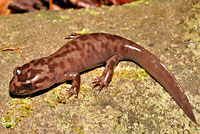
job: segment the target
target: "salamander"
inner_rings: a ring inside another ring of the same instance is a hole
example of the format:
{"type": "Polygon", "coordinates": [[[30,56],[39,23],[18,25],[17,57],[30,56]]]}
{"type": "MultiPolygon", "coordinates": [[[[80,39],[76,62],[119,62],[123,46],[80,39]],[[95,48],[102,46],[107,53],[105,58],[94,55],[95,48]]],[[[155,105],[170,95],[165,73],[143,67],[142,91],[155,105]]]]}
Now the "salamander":
{"type": "Polygon", "coordinates": [[[80,88],[80,73],[84,71],[93,68],[106,63],[105,68],[101,77],[97,78],[93,81],[93,88],[97,87],[97,93],[98,95],[103,88],[107,89],[110,82],[112,78],[114,68],[119,61],[124,60],[130,60],[136,63],[145,69],[154,79],[160,83],[173,98],[182,109],[189,118],[195,123],[197,123],[190,104],[189,101],[182,88],[175,78],[165,66],[161,63],[159,59],[147,50],[139,45],[129,40],[119,36],[103,33],[93,33],[89,34],[81,35],[69,41],[63,46],[54,53],[49,56],[41,58],[35,59],[19,67],[16,67],[13,72],[13,77],[10,82],[9,87],[9,91],[11,95],[23,96],[24,95],[30,95],[38,91],[44,90],[50,87],[56,83],[61,83],[72,79],[72,84],[71,88],[66,91],[67,99],[73,95],[77,98],[80,88]]]}

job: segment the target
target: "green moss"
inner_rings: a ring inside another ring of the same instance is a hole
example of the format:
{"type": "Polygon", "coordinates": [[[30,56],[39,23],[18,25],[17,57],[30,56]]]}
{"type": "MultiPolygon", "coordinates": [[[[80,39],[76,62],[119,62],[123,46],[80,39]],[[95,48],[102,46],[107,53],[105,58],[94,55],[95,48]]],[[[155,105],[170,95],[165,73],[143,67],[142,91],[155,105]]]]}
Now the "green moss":
{"type": "Polygon", "coordinates": [[[146,77],[149,77],[150,76],[144,69],[140,68],[141,69],[137,69],[135,70],[137,77],[140,79],[138,80],[142,80],[146,77]]]}
{"type": "Polygon", "coordinates": [[[12,129],[16,127],[17,123],[22,119],[20,118],[27,117],[28,117],[33,109],[31,104],[31,100],[28,98],[24,98],[26,99],[13,99],[8,102],[8,105],[9,109],[5,115],[3,116],[2,121],[3,126],[7,128],[12,128],[12,129]]]}
{"type": "Polygon", "coordinates": [[[137,77],[139,80],[143,80],[145,77],[149,77],[149,75],[144,69],[140,68],[138,68],[138,69],[131,66],[128,66],[124,67],[120,67],[116,68],[113,78],[114,81],[119,80],[122,78],[124,78],[124,77],[130,80],[135,80],[137,77]]]}
{"type": "MultiPolygon", "coordinates": [[[[48,103],[51,108],[55,108],[56,107],[58,103],[62,103],[65,104],[69,99],[66,98],[68,97],[66,93],[67,92],[66,90],[71,88],[71,84],[68,84],[64,83],[60,85],[47,93],[47,95],[44,99],[46,103],[48,103]]],[[[81,84],[80,90],[79,94],[84,95],[85,95],[88,90],[90,89],[89,85],[85,84],[81,84]]]]}
{"type": "MultiPolygon", "coordinates": [[[[139,80],[143,80],[145,78],[150,76],[144,69],[140,68],[136,68],[132,66],[122,66],[118,65],[114,70],[114,74],[112,80],[114,82],[118,81],[125,78],[130,80],[134,80],[138,78],[139,80]]],[[[89,76],[89,77],[93,78],[95,77],[99,77],[103,74],[104,68],[105,67],[100,67],[102,68],[98,68],[92,71],[90,71],[88,72],[89,76]]]]}
{"type": "Polygon", "coordinates": [[[199,11],[200,9],[200,4],[195,4],[197,5],[194,5],[192,9],[195,11],[199,11]]]}
{"type": "MultiPolygon", "coordinates": [[[[51,108],[55,108],[57,106],[58,102],[59,99],[62,98],[60,91],[61,93],[61,86],[59,86],[55,88],[47,93],[47,95],[44,99],[45,102],[48,103],[51,108]]],[[[63,83],[62,85],[64,85],[63,83]]]]}
{"type": "Polygon", "coordinates": [[[20,103],[23,104],[29,104],[30,103],[30,99],[29,99],[25,98],[27,99],[22,99],[20,103]]]}
{"type": "MultiPolygon", "coordinates": [[[[108,10],[110,12],[112,12],[116,7],[117,6],[113,5],[109,7],[108,10]]],[[[108,6],[102,6],[106,8],[108,6]]]]}
{"type": "Polygon", "coordinates": [[[92,15],[99,15],[101,13],[90,9],[86,9],[85,11],[92,15]]]}
{"type": "Polygon", "coordinates": [[[149,4],[149,1],[142,0],[138,0],[136,1],[122,5],[123,6],[128,7],[126,6],[133,7],[131,6],[136,6],[143,3],[148,4],[149,4]]]}
{"type": "Polygon", "coordinates": [[[81,31],[77,31],[74,33],[81,34],[88,34],[89,33],[89,29],[85,28],[84,27],[81,31]]]}
{"type": "Polygon", "coordinates": [[[43,14],[39,14],[41,13],[37,14],[35,17],[35,21],[36,19],[37,21],[40,20],[48,20],[46,21],[51,20],[59,20],[60,18],[60,17],[52,13],[53,14],[47,14],[49,15],[43,14]]]}
{"type": "Polygon", "coordinates": [[[85,131],[83,131],[78,128],[74,128],[74,134],[88,134],[83,132],[85,131]]]}
{"type": "Polygon", "coordinates": [[[15,128],[16,124],[19,122],[19,118],[15,118],[14,121],[11,115],[8,114],[6,115],[2,118],[2,122],[5,127],[7,128],[11,128],[11,129],[15,128]]]}
{"type": "Polygon", "coordinates": [[[123,28],[120,28],[121,31],[128,31],[130,29],[127,27],[123,28]]]}
{"type": "Polygon", "coordinates": [[[12,104],[13,104],[18,100],[16,99],[12,99],[7,103],[12,104]]]}
{"type": "Polygon", "coordinates": [[[70,17],[65,15],[61,15],[60,18],[63,20],[70,20],[70,17]]]}
{"type": "Polygon", "coordinates": [[[169,70],[172,70],[173,66],[171,65],[167,67],[169,70]]]}
{"type": "Polygon", "coordinates": [[[55,22],[60,21],[67,21],[71,19],[70,17],[65,14],[62,13],[58,11],[52,11],[51,12],[52,13],[47,13],[50,12],[49,10],[48,12],[44,13],[39,13],[36,15],[34,15],[34,19],[32,20],[37,21],[43,21],[43,20],[47,21],[51,21],[55,22]]]}
{"type": "Polygon", "coordinates": [[[135,80],[136,78],[136,74],[134,70],[136,68],[130,67],[132,66],[129,66],[125,67],[120,67],[116,68],[115,73],[114,71],[113,81],[117,81],[121,79],[122,78],[126,78],[130,80],[135,80]]]}

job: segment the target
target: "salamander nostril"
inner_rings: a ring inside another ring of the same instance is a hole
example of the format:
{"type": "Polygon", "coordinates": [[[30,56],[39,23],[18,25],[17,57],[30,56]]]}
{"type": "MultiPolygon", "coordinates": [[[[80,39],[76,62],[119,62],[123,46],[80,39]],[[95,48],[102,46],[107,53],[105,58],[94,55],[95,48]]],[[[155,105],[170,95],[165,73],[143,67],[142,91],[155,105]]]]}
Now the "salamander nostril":
{"type": "Polygon", "coordinates": [[[28,83],[20,85],[25,89],[30,89],[32,87],[32,83],[28,83]]]}

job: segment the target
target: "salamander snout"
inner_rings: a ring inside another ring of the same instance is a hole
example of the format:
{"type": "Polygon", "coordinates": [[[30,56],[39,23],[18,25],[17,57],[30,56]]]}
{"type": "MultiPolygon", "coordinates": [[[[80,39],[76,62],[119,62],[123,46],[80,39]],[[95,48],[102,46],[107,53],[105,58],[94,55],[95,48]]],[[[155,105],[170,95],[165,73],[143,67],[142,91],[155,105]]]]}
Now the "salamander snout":
{"type": "Polygon", "coordinates": [[[10,82],[9,86],[9,90],[10,94],[15,95],[23,95],[21,96],[26,95],[28,95],[32,93],[33,91],[37,90],[38,87],[37,87],[32,83],[30,81],[26,81],[22,82],[18,81],[18,77],[16,76],[14,76],[10,82]]]}
{"type": "Polygon", "coordinates": [[[17,95],[25,95],[30,94],[30,93],[38,88],[34,83],[40,76],[39,76],[42,71],[35,73],[33,69],[30,69],[30,63],[27,63],[20,67],[16,67],[13,72],[13,77],[10,82],[9,86],[9,90],[10,94],[17,95]]]}
{"type": "Polygon", "coordinates": [[[9,90],[10,94],[22,96],[26,95],[26,96],[36,92],[47,88],[51,86],[55,83],[55,75],[54,73],[50,73],[47,65],[42,66],[40,65],[35,65],[38,60],[34,60],[21,66],[22,67],[16,67],[13,72],[13,77],[10,82],[9,86],[9,90]]]}

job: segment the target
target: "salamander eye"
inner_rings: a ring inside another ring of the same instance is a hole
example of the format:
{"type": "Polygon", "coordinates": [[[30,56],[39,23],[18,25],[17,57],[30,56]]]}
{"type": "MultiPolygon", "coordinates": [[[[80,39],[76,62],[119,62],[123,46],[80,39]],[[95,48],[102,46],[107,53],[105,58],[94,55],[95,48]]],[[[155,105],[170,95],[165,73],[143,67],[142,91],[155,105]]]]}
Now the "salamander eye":
{"type": "Polygon", "coordinates": [[[27,83],[20,85],[25,89],[31,89],[32,87],[32,83],[27,83]]]}
{"type": "Polygon", "coordinates": [[[18,67],[16,67],[13,72],[15,76],[16,73],[16,75],[20,75],[21,73],[21,69],[18,67]]]}
{"type": "Polygon", "coordinates": [[[16,72],[17,75],[20,75],[21,74],[21,70],[19,69],[17,69],[16,72]]]}

